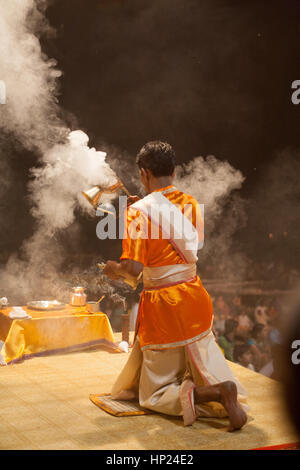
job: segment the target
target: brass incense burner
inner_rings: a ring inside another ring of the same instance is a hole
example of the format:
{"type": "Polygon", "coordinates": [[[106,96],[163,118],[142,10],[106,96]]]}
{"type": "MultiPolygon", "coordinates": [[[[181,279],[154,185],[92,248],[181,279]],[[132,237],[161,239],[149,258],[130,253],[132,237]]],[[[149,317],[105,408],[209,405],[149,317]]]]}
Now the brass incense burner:
{"type": "Polygon", "coordinates": [[[130,193],[124,185],[120,180],[116,180],[118,182],[113,185],[106,188],[102,188],[99,186],[95,186],[90,189],[86,191],[82,192],[82,194],[94,208],[96,210],[100,210],[107,213],[114,215],[112,212],[99,206],[100,200],[103,194],[112,194],[118,190],[120,189],[124,191],[128,197],[130,197],[130,193]]]}

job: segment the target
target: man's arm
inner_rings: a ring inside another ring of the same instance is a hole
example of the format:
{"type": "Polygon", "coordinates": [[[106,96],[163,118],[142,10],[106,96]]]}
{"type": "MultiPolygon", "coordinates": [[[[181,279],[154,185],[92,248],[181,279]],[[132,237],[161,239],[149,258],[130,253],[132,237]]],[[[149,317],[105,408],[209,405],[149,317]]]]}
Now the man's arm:
{"type": "MultiPolygon", "coordinates": [[[[103,273],[112,279],[117,280],[125,277],[129,275],[134,278],[137,278],[143,269],[143,263],[129,259],[121,259],[120,263],[113,261],[107,261],[106,265],[103,271],[103,273]]],[[[140,198],[135,195],[133,196],[129,196],[127,200],[127,207],[138,201],[140,198]]]]}

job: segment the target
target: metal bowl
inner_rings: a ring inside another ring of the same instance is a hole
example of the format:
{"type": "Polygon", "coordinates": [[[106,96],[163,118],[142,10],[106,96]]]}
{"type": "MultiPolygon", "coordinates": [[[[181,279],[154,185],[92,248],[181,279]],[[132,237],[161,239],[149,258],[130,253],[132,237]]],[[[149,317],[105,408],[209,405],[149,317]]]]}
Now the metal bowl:
{"type": "Polygon", "coordinates": [[[41,301],[33,301],[27,304],[27,308],[35,310],[48,311],[61,310],[65,308],[65,304],[57,301],[55,300],[45,300],[41,301]]]}

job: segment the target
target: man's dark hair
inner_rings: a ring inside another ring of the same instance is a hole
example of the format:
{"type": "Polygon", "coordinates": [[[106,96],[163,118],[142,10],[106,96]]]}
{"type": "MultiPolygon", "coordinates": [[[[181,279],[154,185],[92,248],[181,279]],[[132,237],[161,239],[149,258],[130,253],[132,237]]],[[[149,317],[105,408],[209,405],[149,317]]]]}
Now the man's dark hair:
{"type": "Polygon", "coordinates": [[[153,141],[147,143],[142,147],[137,156],[136,161],[140,169],[147,169],[151,172],[154,177],[170,176],[173,174],[175,167],[175,153],[171,145],[165,142],[157,141],[153,141]]]}
{"type": "Polygon", "coordinates": [[[234,331],[237,327],[238,326],[238,322],[235,320],[231,318],[230,318],[225,321],[225,335],[229,334],[234,331]]]}

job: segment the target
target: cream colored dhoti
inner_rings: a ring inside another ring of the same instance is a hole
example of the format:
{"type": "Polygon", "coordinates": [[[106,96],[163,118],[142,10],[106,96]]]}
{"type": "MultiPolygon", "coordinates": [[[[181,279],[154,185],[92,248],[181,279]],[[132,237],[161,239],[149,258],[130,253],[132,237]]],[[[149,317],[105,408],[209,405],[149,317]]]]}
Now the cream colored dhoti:
{"type": "MultiPolygon", "coordinates": [[[[185,346],[163,350],[148,350],[141,352],[138,339],[136,340],[129,358],[112,389],[112,397],[116,399],[123,399],[138,398],[141,406],[160,413],[178,416],[182,416],[183,412],[180,397],[180,393],[182,385],[186,379],[192,380],[196,386],[212,385],[229,380],[235,382],[238,392],[238,400],[245,411],[250,411],[246,401],[247,393],[233,374],[215,340],[212,331],[203,339],[185,346]]],[[[192,404],[197,417],[226,417],[227,413],[225,409],[220,403],[214,402],[197,405],[192,404]]]]}

